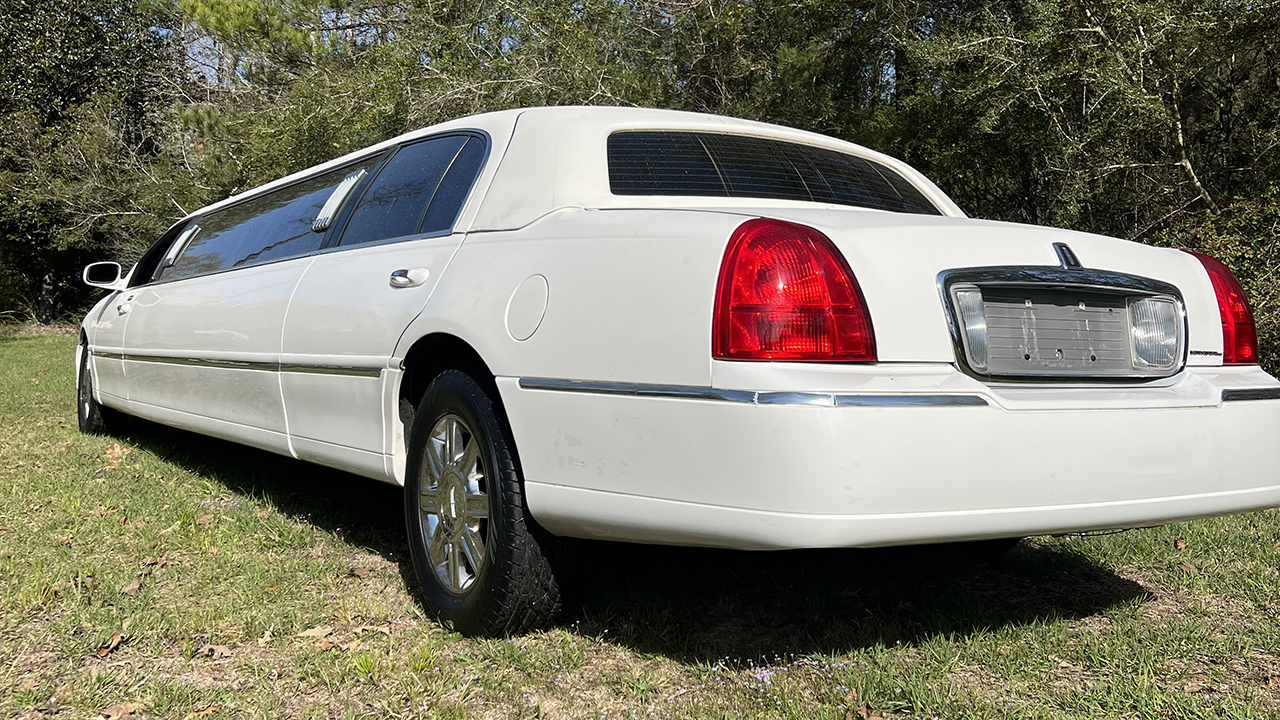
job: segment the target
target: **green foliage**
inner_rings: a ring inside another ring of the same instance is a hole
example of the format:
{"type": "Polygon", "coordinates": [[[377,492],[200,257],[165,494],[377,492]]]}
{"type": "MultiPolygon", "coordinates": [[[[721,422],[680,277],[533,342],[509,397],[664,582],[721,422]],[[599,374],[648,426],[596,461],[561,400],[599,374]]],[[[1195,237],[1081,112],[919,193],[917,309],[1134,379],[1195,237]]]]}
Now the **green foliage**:
{"type": "MultiPolygon", "coordinates": [[[[1254,261],[1265,262],[1275,234],[1241,220],[1280,174],[1280,0],[1244,4],[1209,0],[768,0],[488,0],[133,0],[126,3],[10,0],[15,9],[0,18],[0,312],[51,316],[75,310],[86,296],[72,287],[83,260],[132,256],[170,222],[196,206],[415,128],[473,113],[531,105],[600,104],[670,107],[749,117],[832,134],[888,152],[916,165],[976,216],[1067,227],[1159,243],[1193,242],[1186,233],[1222,231],[1255,248],[1254,261]]],[[[1273,338],[1277,318],[1259,310],[1260,335],[1273,338]]],[[[1258,304],[1270,302],[1261,286],[1245,282],[1258,304]]],[[[1236,265],[1243,278],[1257,269],[1236,265]]]]}
{"type": "Polygon", "coordinates": [[[354,59],[336,59],[321,69],[309,71],[270,97],[246,89],[228,93],[238,101],[234,104],[216,104],[208,108],[217,122],[205,126],[203,138],[221,159],[233,164],[219,181],[227,194],[248,188],[405,132],[409,95],[405,82],[409,79],[399,57],[387,48],[376,48],[354,59]]]}
{"type": "Polygon", "coordinates": [[[261,82],[283,82],[290,78],[293,68],[310,65],[336,48],[337,41],[318,31],[326,13],[340,15],[339,11],[330,10],[330,3],[314,0],[177,0],[177,7],[188,24],[235,48],[235,52],[211,68],[214,80],[224,81],[226,75],[235,75],[261,82]]]}
{"type": "Polygon", "coordinates": [[[181,55],[171,35],[161,30],[172,18],[163,7],[122,4],[100,0],[12,1],[0,18],[0,170],[0,308],[47,322],[88,299],[76,269],[87,260],[112,255],[126,260],[176,214],[179,202],[192,201],[192,178],[180,176],[177,157],[167,157],[173,128],[170,122],[181,55]]]}
{"type": "Polygon", "coordinates": [[[941,179],[961,204],[997,218],[1064,226],[1127,237],[1141,236],[1185,210],[1219,211],[1217,197],[1251,193],[1259,179],[1274,177],[1278,159],[1270,149],[1280,137],[1275,114],[1279,76],[1272,56],[1280,28],[1275,4],[1244,6],[1212,0],[1132,0],[1104,3],[1062,3],[1033,0],[1023,3],[985,2],[968,11],[963,21],[916,35],[908,44],[909,53],[928,73],[934,87],[902,102],[906,113],[939,129],[904,139],[906,144],[927,143],[918,154],[925,169],[941,179]],[[1248,121],[1238,112],[1248,107],[1248,121]]]}
{"type": "Polygon", "coordinates": [[[1200,252],[1218,259],[1230,267],[1251,300],[1258,337],[1262,365],[1272,374],[1280,374],[1280,236],[1280,187],[1274,186],[1252,198],[1241,198],[1227,206],[1219,217],[1203,214],[1188,217],[1182,222],[1170,227],[1151,239],[1152,243],[1200,252]]]}
{"type": "Polygon", "coordinates": [[[7,0],[0,21],[0,114],[24,110],[33,113],[39,126],[56,126],[71,118],[80,105],[103,91],[114,94],[131,124],[142,125],[153,98],[147,92],[160,65],[175,49],[152,30],[165,16],[162,9],[94,0],[7,0]]]}
{"type": "Polygon", "coordinates": [[[833,134],[895,154],[925,171],[971,213],[999,219],[1063,226],[1126,237],[1143,236],[1185,211],[1218,211],[1218,197],[1247,196],[1280,170],[1280,62],[1280,3],[1237,4],[1211,0],[1121,0],[1062,3],[1049,0],[982,0],[941,2],[803,0],[785,3],[699,3],[675,14],[671,45],[679,87],[677,102],[692,108],[752,117],[833,134]]]}

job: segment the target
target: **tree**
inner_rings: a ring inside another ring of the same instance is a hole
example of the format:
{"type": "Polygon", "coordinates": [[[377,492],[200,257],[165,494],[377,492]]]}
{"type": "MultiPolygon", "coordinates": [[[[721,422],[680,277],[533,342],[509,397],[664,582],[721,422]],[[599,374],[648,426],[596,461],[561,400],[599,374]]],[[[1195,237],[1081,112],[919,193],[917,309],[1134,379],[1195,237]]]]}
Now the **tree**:
{"type": "Polygon", "coordinates": [[[411,129],[478,112],[533,105],[575,103],[665,105],[672,103],[674,81],[663,71],[662,14],[648,5],[599,0],[541,2],[518,0],[479,3],[468,0],[423,0],[419,2],[351,2],[337,6],[311,0],[256,0],[247,4],[218,0],[182,0],[188,41],[213,90],[202,104],[210,121],[203,126],[204,137],[236,160],[240,187],[268,180],[411,129]]]}
{"type": "Polygon", "coordinates": [[[1228,223],[1232,208],[1259,199],[1280,171],[1280,0],[1247,3],[1205,0],[343,0],[134,0],[126,3],[8,0],[0,24],[0,303],[20,303],[44,319],[84,298],[63,284],[87,257],[113,253],[127,259],[164,226],[191,208],[418,127],[477,112],[532,105],[574,103],[674,107],[760,119],[831,134],[895,154],[923,170],[973,215],[1061,226],[1153,241],[1180,235],[1181,224],[1228,223]]]}
{"type": "Polygon", "coordinates": [[[1025,0],[974,4],[959,20],[912,37],[907,51],[932,78],[929,90],[901,100],[901,110],[931,131],[898,141],[906,145],[928,143],[928,168],[943,179],[963,204],[998,218],[1052,224],[1138,238],[1190,211],[1221,212],[1220,198],[1249,190],[1277,168],[1276,62],[1280,3],[1242,5],[1214,0],[1126,0],[1121,2],[1025,0]]]}
{"type": "Polygon", "coordinates": [[[89,258],[105,255],[127,256],[138,239],[154,237],[168,212],[156,210],[180,202],[185,192],[162,158],[170,141],[167,115],[178,91],[174,78],[181,78],[181,50],[170,31],[172,16],[165,7],[149,3],[123,3],[98,0],[10,0],[0,18],[0,197],[0,302],[48,323],[63,307],[76,305],[87,296],[77,280],[80,266],[89,258]]]}

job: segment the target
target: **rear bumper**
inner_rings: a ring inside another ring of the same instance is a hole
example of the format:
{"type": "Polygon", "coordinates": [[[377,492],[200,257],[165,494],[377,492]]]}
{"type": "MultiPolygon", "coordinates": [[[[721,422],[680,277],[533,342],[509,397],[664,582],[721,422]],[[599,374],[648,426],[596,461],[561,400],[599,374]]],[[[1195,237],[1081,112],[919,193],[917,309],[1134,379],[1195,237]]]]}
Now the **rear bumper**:
{"type": "Polygon", "coordinates": [[[498,380],[520,453],[531,513],[551,532],[566,535],[646,542],[763,549],[904,544],[1140,526],[1280,505],[1280,398],[1280,384],[1258,369],[1190,371],[1162,388],[993,389],[938,368],[891,386],[882,383],[829,394],[785,391],[696,396],[612,392],[610,386],[566,388],[506,378],[498,380]]]}
{"type": "Polygon", "coordinates": [[[658,544],[722,547],[756,550],[831,547],[865,547],[1010,537],[1148,526],[1280,505],[1280,486],[1175,497],[1069,505],[908,513],[856,514],[808,514],[759,511],[616,494],[541,483],[529,483],[530,506],[549,511],[533,514],[556,533],[568,536],[658,544]]]}

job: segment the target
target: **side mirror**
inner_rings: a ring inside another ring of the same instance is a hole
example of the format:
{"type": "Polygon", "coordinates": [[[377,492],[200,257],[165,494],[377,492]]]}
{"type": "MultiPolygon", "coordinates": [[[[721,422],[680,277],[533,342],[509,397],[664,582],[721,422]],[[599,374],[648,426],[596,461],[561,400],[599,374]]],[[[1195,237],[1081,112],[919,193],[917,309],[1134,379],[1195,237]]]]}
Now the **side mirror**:
{"type": "Polygon", "coordinates": [[[83,281],[90,286],[113,290],[122,289],[122,268],[117,262],[97,262],[87,265],[83,272],[83,281]]]}

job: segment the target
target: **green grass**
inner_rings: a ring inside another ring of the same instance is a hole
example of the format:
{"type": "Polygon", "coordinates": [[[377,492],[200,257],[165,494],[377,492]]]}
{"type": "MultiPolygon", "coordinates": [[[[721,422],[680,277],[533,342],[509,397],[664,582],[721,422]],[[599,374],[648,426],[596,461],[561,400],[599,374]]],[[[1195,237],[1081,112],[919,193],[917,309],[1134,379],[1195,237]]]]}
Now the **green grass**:
{"type": "Polygon", "coordinates": [[[404,717],[485,718],[565,717],[857,718],[866,703],[881,717],[1066,718],[1247,718],[1280,716],[1280,517],[1272,511],[1100,537],[1029,539],[998,564],[947,572],[920,550],[836,551],[760,554],[585,544],[575,549],[570,601],[561,626],[511,640],[467,640],[429,620],[410,590],[399,489],[137,420],[113,438],[79,436],[73,413],[72,334],[8,327],[0,339],[0,717],[92,717],[122,703],[137,706],[133,717],[404,717]]]}

